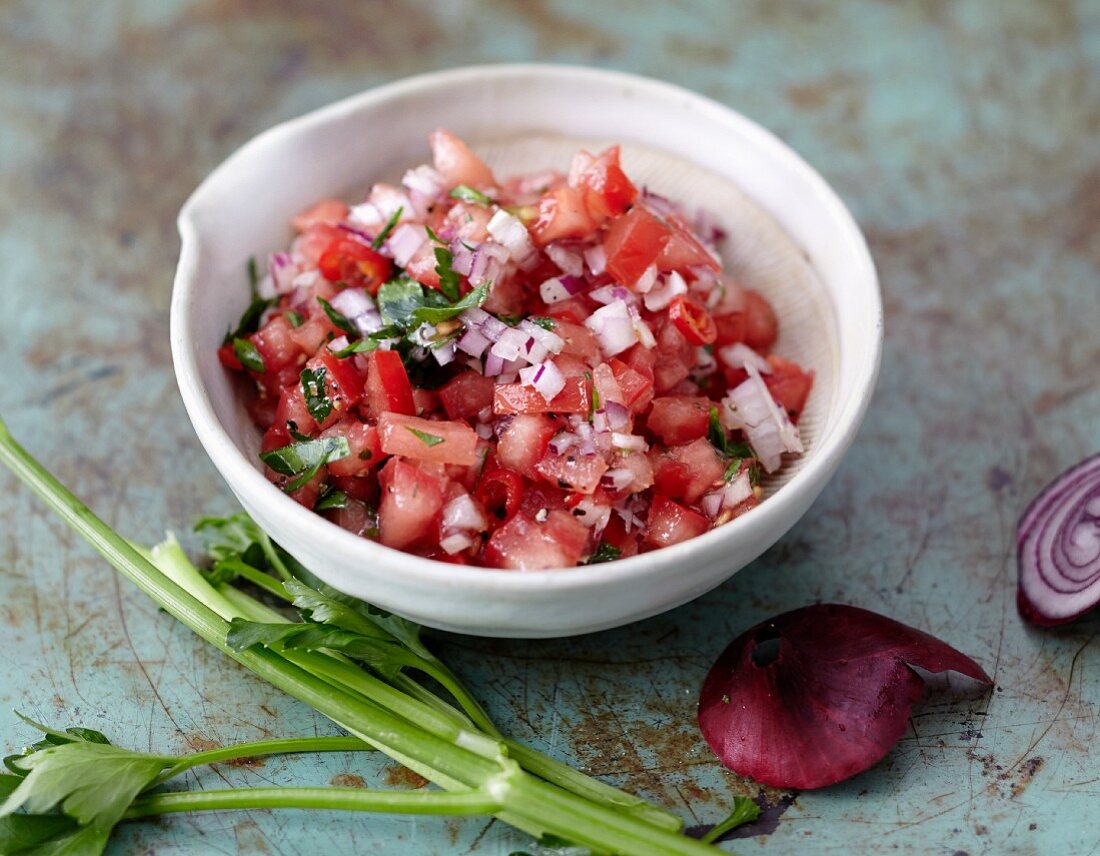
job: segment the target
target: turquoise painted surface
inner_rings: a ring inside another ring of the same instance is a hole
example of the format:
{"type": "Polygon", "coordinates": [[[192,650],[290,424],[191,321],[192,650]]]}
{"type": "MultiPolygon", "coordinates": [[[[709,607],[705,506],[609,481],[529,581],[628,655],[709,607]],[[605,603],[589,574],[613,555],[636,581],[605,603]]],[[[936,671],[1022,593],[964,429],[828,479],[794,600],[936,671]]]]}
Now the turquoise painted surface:
{"type": "MultiPolygon", "coordinates": [[[[988,698],[933,697],[918,709],[899,747],[877,769],[823,793],[765,793],[770,809],[740,852],[1091,853],[1100,845],[1098,763],[1089,755],[1100,715],[1097,617],[1044,634],[1023,628],[1014,611],[1013,526],[1025,502],[1054,473],[1100,447],[1100,5],[1090,2],[778,3],[261,3],[241,2],[13,3],[0,7],[0,359],[6,367],[0,409],[18,434],[112,524],[146,542],[203,514],[230,510],[232,500],[194,439],[175,391],[167,345],[167,307],[176,251],[174,212],[201,177],[241,143],[268,125],[372,85],[428,69],[478,62],[534,59],[611,66],[672,80],[730,104],[783,136],[827,177],[861,221],[880,269],[887,308],[887,343],[879,389],[862,433],[837,477],[803,521],[773,550],[718,590],[676,612],[618,631],[558,642],[507,642],[442,636],[435,645],[475,686],[498,720],[543,749],[668,805],[694,824],[716,821],[730,794],[759,790],[717,766],[693,726],[694,695],[709,663],[734,634],[776,611],[827,598],[867,606],[941,635],[980,660],[998,681],[988,698]]],[[[0,624],[0,747],[13,748],[32,735],[8,712],[14,707],[43,720],[97,727],[125,744],[164,752],[262,737],[332,732],[329,723],[244,674],[157,611],[5,477],[0,476],[0,624]]],[[[497,823],[248,812],[125,826],[114,853],[508,853],[523,841],[497,823]]],[[[416,784],[379,759],[334,756],[199,773],[191,785],[324,783],[343,773],[403,787],[416,784]]]]}

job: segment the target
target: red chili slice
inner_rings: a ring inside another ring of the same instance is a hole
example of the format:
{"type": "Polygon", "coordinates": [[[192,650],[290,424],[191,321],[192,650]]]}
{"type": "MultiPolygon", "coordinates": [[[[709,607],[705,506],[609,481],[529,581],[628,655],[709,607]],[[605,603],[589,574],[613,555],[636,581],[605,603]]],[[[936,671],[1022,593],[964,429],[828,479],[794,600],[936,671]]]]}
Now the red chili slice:
{"type": "Polygon", "coordinates": [[[318,260],[318,266],[325,279],[332,282],[343,282],[349,286],[365,288],[372,294],[376,294],[380,286],[389,279],[392,269],[391,261],[362,242],[351,238],[338,238],[327,246],[318,260]]]}
{"type": "Polygon", "coordinates": [[[669,306],[669,318],[685,338],[694,345],[705,345],[714,343],[717,337],[717,327],[709,312],[699,303],[692,298],[682,295],[675,298],[669,306]]]}

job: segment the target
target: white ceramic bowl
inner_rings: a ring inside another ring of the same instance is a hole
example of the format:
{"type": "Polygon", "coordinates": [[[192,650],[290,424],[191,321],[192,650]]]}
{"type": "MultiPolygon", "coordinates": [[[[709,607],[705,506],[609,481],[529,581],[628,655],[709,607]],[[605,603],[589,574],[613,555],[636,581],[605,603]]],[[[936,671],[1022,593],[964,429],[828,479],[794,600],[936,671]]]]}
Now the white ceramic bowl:
{"type": "Polygon", "coordinates": [[[665,83],[603,70],[552,66],[508,65],[465,68],[421,76],[376,88],[276,127],[250,141],[213,172],[187,201],[178,220],[182,243],[171,308],[171,345],[180,392],[201,443],[244,507],[270,535],[330,585],[430,626],[486,636],[527,637],[564,636],[614,627],[673,608],[715,587],[771,546],[802,516],[833,474],[860,426],[876,380],[882,341],[881,299],[872,261],[856,223],[825,182],[784,143],[726,106],[665,83]],[[644,555],[591,567],[533,572],[510,572],[455,566],[418,558],[357,537],[294,503],[265,479],[256,460],[259,438],[214,352],[248,300],[243,270],[248,259],[286,246],[289,216],[320,196],[348,194],[427,159],[426,134],[443,125],[512,166],[516,151],[540,160],[528,168],[542,168],[581,141],[621,140],[628,173],[639,170],[660,189],[687,202],[707,201],[734,213],[734,270],[775,301],[784,333],[777,349],[816,368],[819,378],[802,424],[807,453],[770,484],[768,498],[754,511],[691,541],[644,555]],[[716,187],[725,187],[726,199],[713,197],[716,187]],[[738,244],[738,233],[758,235],[738,244]]]}

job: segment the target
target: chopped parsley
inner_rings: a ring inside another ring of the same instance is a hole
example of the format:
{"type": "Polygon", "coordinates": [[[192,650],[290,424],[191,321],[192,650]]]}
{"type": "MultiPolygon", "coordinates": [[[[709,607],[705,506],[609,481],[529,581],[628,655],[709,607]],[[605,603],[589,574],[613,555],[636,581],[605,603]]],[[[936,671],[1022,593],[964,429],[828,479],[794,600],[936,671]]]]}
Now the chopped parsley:
{"type": "Polygon", "coordinates": [[[435,233],[430,228],[426,227],[429,237],[440,246],[434,247],[434,255],[437,263],[435,271],[439,277],[439,291],[449,300],[453,302],[458,300],[461,276],[453,270],[453,253],[435,233]]]}
{"type": "Polygon", "coordinates": [[[444,438],[440,436],[419,430],[409,426],[405,426],[408,431],[429,447],[433,447],[444,442],[444,438]]]}
{"type": "Polygon", "coordinates": [[[353,336],[358,336],[359,332],[351,320],[332,306],[328,301],[321,297],[316,297],[317,301],[322,307],[328,317],[337,328],[346,333],[353,336]]]}
{"type": "Polygon", "coordinates": [[[347,508],[348,500],[347,494],[343,491],[326,486],[314,507],[315,511],[347,508]]]}
{"type": "Polygon", "coordinates": [[[717,451],[724,457],[728,459],[728,464],[723,477],[724,481],[729,482],[737,475],[744,460],[749,461],[750,482],[754,486],[759,482],[759,465],[750,447],[745,443],[731,440],[719,419],[717,407],[711,406],[708,430],[708,438],[717,451]]]}
{"type": "Polygon", "coordinates": [[[262,356],[257,348],[250,340],[243,338],[234,338],[232,342],[234,354],[241,365],[250,370],[259,373],[265,373],[265,364],[262,356]]]}
{"type": "Polygon", "coordinates": [[[380,248],[385,240],[391,233],[396,226],[403,212],[403,206],[396,209],[383,228],[371,243],[372,248],[376,250],[380,248]]]}
{"type": "Polygon", "coordinates": [[[274,304],[275,300],[261,298],[258,293],[258,276],[255,257],[250,257],[248,263],[248,273],[250,284],[251,301],[241,316],[235,329],[228,331],[222,344],[230,344],[236,339],[241,338],[258,330],[261,318],[266,310],[274,304]]]}
{"type": "Polygon", "coordinates": [[[351,453],[347,439],[341,436],[334,436],[294,442],[286,446],[261,453],[259,457],[270,468],[281,475],[294,478],[283,487],[285,492],[290,493],[300,488],[312,479],[323,465],[331,461],[348,457],[351,453]]]}
{"type": "Polygon", "coordinates": [[[459,185],[450,190],[449,197],[465,202],[489,207],[493,204],[491,199],[483,193],[468,185],[459,185]]]}
{"type": "Polygon", "coordinates": [[[543,316],[533,316],[528,320],[545,330],[552,332],[555,328],[555,323],[553,319],[543,316]]]}
{"type": "Polygon", "coordinates": [[[301,373],[300,380],[305,399],[306,407],[310,414],[319,425],[331,414],[333,407],[333,403],[326,393],[325,383],[327,372],[323,366],[315,369],[304,368],[301,373]]]}
{"type": "Polygon", "coordinates": [[[601,541],[597,548],[585,563],[589,565],[607,562],[617,559],[621,556],[622,550],[604,541],[601,541]]]}
{"type": "Polygon", "coordinates": [[[491,283],[485,282],[460,299],[452,302],[433,289],[426,289],[417,282],[406,277],[402,277],[383,284],[379,290],[377,298],[380,313],[385,323],[399,328],[414,329],[423,323],[438,324],[454,317],[468,309],[481,306],[487,299],[491,283]]]}

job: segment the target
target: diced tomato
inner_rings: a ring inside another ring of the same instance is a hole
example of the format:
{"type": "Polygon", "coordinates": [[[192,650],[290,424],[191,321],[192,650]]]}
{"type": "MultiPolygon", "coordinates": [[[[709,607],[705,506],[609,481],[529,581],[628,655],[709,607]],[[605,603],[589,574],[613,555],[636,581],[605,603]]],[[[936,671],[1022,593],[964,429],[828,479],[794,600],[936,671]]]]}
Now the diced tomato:
{"type": "Polygon", "coordinates": [[[683,445],[708,434],[710,408],[715,405],[709,398],[695,396],[665,396],[654,399],[646,421],[647,430],[667,446],[683,445]]]}
{"type": "MultiPolygon", "coordinates": [[[[321,427],[326,428],[340,420],[343,414],[355,405],[363,395],[363,380],[350,359],[340,360],[323,349],[319,354],[308,361],[303,369],[303,375],[308,371],[307,380],[311,383],[317,377],[323,378],[322,389],[314,391],[322,394],[331,406],[328,413],[321,422],[321,427]]],[[[306,381],[299,380],[299,387],[306,381]]]]}
{"type": "Polygon", "coordinates": [[[369,528],[374,525],[374,518],[363,501],[349,497],[343,507],[333,509],[322,512],[326,517],[337,525],[357,535],[361,535],[369,528]]]}
{"type": "Polygon", "coordinates": [[[716,326],[716,346],[721,347],[731,344],[743,342],[746,334],[746,313],[742,311],[736,311],[712,316],[716,326]]]}
{"type": "Polygon", "coordinates": [[[678,217],[669,217],[666,221],[671,230],[671,237],[662,250],[657,260],[657,266],[660,271],[685,271],[693,267],[708,267],[717,272],[721,269],[719,263],[696,238],[688,227],[678,217]]]}
{"type": "Polygon", "coordinates": [[[454,377],[437,391],[443,407],[449,418],[473,421],[484,411],[491,411],[493,404],[493,392],[495,384],[492,378],[484,376],[477,372],[472,370],[462,372],[454,377]]]}
{"type": "Polygon", "coordinates": [[[473,495],[485,508],[488,514],[488,521],[491,529],[515,515],[520,506],[524,493],[523,481],[520,475],[512,470],[502,467],[494,462],[487,462],[473,495]]]}
{"type": "Polygon", "coordinates": [[[593,386],[597,393],[601,407],[605,406],[609,401],[626,406],[625,395],[611,366],[606,363],[601,363],[592,370],[593,386]]]}
{"type": "Polygon", "coordinates": [[[611,464],[612,468],[629,470],[632,475],[632,479],[621,492],[625,495],[640,493],[650,488],[654,482],[654,473],[652,464],[647,455],[636,453],[621,453],[611,464]]]}
{"type": "Polygon", "coordinates": [[[448,189],[460,185],[467,185],[479,189],[486,189],[496,185],[496,180],[488,166],[470,150],[464,142],[447,129],[439,128],[428,136],[435,169],[439,172],[448,189]]]}
{"type": "Polygon", "coordinates": [[[493,210],[482,205],[457,202],[447,213],[445,220],[446,224],[453,230],[457,239],[470,243],[481,243],[489,238],[487,226],[493,215],[493,210]]]}
{"type": "Polygon", "coordinates": [[[717,329],[714,321],[707,310],[697,301],[685,295],[681,295],[674,298],[669,307],[668,312],[669,318],[689,343],[697,346],[712,344],[717,336],[717,329]]]}
{"type": "Polygon", "coordinates": [[[361,477],[378,468],[384,459],[384,454],[376,427],[361,422],[354,418],[346,418],[322,432],[322,436],[343,436],[347,440],[351,453],[343,458],[328,463],[330,473],[335,477],[361,477]]]}
{"type": "Polygon", "coordinates": [[[537,389],[518,383],[495,385],[493,409],[496,414],[541,413],[587,413],[591,405],[591,398],[587,381],[582,377],[566,377],[564,388],[548,403],[537,389]]]}
{"type": "Polygon", "coordinates": [[[593,218],[600,224],[610,217],[624,214],[637,197],[637,189],[623,171],[620,165],[620,147],[616,145],[608,148],[595,159],[588,155],[589,163],[574,176],[571,172],[570,180],[573,185],[584,191],[587,209],[593,218]]]}
{"type": "Polygon", "coordinates": [[[389,279],[392,272],[392,261],[358,239],[349,236],[339,238],[326,247],[319,259],[318,266],[323,276],[330,282],[342,283],[349,287],[366,288],[372,295],[377,293],[380,286],[389,279]]]}
{"type": "Polygon", "coordinates": [[[778,336],[778,320],[770,303],[759,292],[747,289],[744,293],[746,303],[745,308],[745,321],[746,327],[743,341],[750,347],[762,353],[766,353],[775,343],[778,336]]]}
{"type": "Polygon", "coordinates": [[[583,322],[591,312],[590,303],[583,294],[548,305],[544,313],[558,322],[565,321],[570,322],[575,326],[579,326],[587,332],[587,328],[583,328],[583,322]]]}
{"type": "Polygon", "coordinates": [[[322,254],[336,240],[346,237],[348,233],[329,223],[316,222],[308,227],[294,242],[292,246],[293,251],[301,255],[309,266],[316,266],[322,254]]]}
{"type": "Polygon", "coordinates": [[[325,313],[321,312],[307,319],[299,326],[289,330],[288,336],[301,350],[303,354],[311,355],[316,353],[325,343],[341,334],[325,313]]]}
{"type": "Polygon", "coordinates": [[[603,246],[607,255],[606,270],[616,281],[626,285],[633,285],[656,259],[669,239],[671,234],[668,227],[646,209],[636,206],[625,214],[611,221],[603,246]]]}
{"type": "Polygon", "coordinates": [[[351,477],[342,477],[333,475],[330,468],[330,476],[329,483],[335,489],[344,491],[349,497],[368,504],[372,507],[377,507],[379,496],[379,487],[377,478],[373,476],[351,477]]]}
{"type": "Polygon", "coordinates": [[[366,389],[367,406],[372,415],[377,419],[385,411],[413,416],[416,412],[411,385],[400,355],[393,351],[379,350],[369,353],[366,389]]]}
{"type": "Polygon", "coordinates": [[[283,388],[278,405],[276,409],[274,425],[286,427],[300,434],[311,435],[316,433],[319,427],[307,408],[304,394],[300,382],[289,384],[283,388]]]}
{"type": "Polygon", "coordinates": [[[571,187],[560,187],[545,194],[540,201],[538,208],[538,216],[530,228],[533,239],[540,246],[562,239],[588,237],[599,226],[589,212],[586,202],[586,195],[582,190],[571,187]]]}
{"type": "Polygon", "coordinates": [[[235,371],[244,371],[243,367],[236,356],[233,344],[230,342],[218,348],[217,355],[220,363],[226,368],[235,371]]]}
{"type": "Polygon", "coordinates": [[[537,472],[551,484],[583,494],[592,494],[599,486],[601,478],[608,468],[608,464],[600,454],[585,455],[568,449],[564,454],[546,453],[536,465],[537,472]]]}
{"type": "Polygon", "coordinates": [[[259,352],[265,366],[265,372],[277,373],[280,369],[290,366],[296,367],[305,362],[306,354],[299,346],[292,335],[293,329],[284,316],[277,316],[248,338],[259,352]]]}
{"type": "Polygon", "coordinates": [[[645,539],[648,544],[657,547],[664,547],[684,541],[702,534],[711,528],[711,523],[705,516],[658,494],[654,496],[648,514],[645,539]]]}
{"type": "Polygon", "coordinates": [[[349,212],[348,206],[341,200],[332,198],[323,198],[296,214],[290,221],[292,228],[299,232],[304,232],[316,224],[338,224],[346,219],[349,212]]]}
{"type": "MultiPolygon", "coordinates": [[[[317,472],[302,486],[288,494],[292,499],[308,509],[313,509],[327,480],[327,470],[326,466],[321,466],[317,472]]],[[[285,476],[280,480],[286,480],[285,476]]]]}
{"type": "Polygon", "coordinates": [[[400,549],[408,548],[426,539],[434,532],[438,531],[438,519],[442,507],[443,487],[441,480],[421,470],[400,458],[391,458],[380,473],[381,493],[382,497],[379,510],[380,539],[383,544],[400,549]]]}
{"type": "Polygon", "coordinates": [[[772,368],[772,372],[762,376],[768,389],[777,402],[787,410],[793,420],[797,421],[803,409],[813,384],[814,371],[804,371],[796,364],[776,355],[770,355],[767,359],[772,368]]]}
{"type": "Polygon", "coordinates": [[[613,358],[609,364],[622,391],[624,403],[633,413],[640,413],[648,407],[653,398],[653,389],[652,374],[648,377],[617,358],[613,358]]]}
{"type": "Polygon", "coordinates": [[[419,417],[384,411],[378,418],[378,432],[381,439],[382,450],[388,454],[424,461],[469,466],[476,462],[477,435],[465,422],[428,420],[419,417]]]}
{"type": "Polygon", "coordinates": [[[562,319],[557,319],[555,323],[554,332],[565,341],[565,345],[561,354],[575,356],[581,359],[589,366],[596,364],[602,357],[598,341],[590,330],[586,326],[562,319]]]}
{"type": "Polygon", "coordinates": [[[538,474],[535,465],[543,456],[551,439],[559,429],[553,418],[543,414],[519,414],[514,417],[499,437],[496,453],[499,464],[532,479],[538,479],[538,474]]]}
{"type": "Polygon", "coordinates": [[[411,256],[405,268],[407,275],[429,288],[438,289],[440,284],[440,278],[436,268],[440,265],[435,255],[435,250],[438,246],[434,241],[426,240],[420,246],[411,256]]]}
{"type": "Polygon", "coordinates": [[[669,320],[662,324],[657,336],[656,360],[654,364],[654,387],[657,394],[667,393],[688,376],[695,361],[694,347],[687,340],[673,322],[669,320]]]}
{"type": "Polygon", "coordinates": [[[628,558],[639,553],[639,534],[636,527],[631,533],[626,532],[624,521],[620,515],[613,513],[601,536],[601,541],[619,550],[619,558],[628,558]]]}
{"type": "Polygon", "coordinates": [[[724,463],[708,440],[698,439],[687,444],[663,449],[653,449],[650,453],[650,460],[654,468],[654,488],[655,492],[674,499],[680,499],[688,503],[694,503],[722,477],[725,468],[724,463]]]}
{"type": "Polygon", "coordinates": [[[566,511],[552,510],[542,524],[523,514],[516,514],[509,522],[497,529],[490,538],[485,549],[486,562],[491,567],[520,570],[550,569],[575,566],[583,556],[588,546],[589,530],[566,511]]]}
{"type": "Polygon", "coordinates": [[[278,398],[265,394],[263,395],[254,395],[245,402],[246,409],[256,425],[265,431],[273,425],[275,418],[275,413],[278,403],[278,398]]]}

